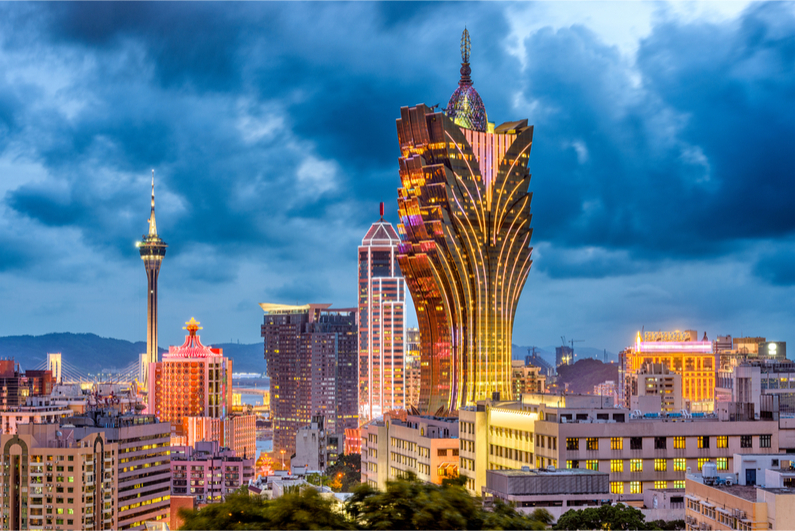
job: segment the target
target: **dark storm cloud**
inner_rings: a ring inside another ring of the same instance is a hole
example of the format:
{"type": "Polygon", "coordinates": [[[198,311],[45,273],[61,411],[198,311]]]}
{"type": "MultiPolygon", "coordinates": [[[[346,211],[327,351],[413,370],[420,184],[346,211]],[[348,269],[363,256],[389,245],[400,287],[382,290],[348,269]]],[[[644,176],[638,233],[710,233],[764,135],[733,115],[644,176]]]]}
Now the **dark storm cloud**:
{"type": "Polygon", "coordinates": [[[791,242],[787,247],[780,244],[770,244],[771,249],[764,251],[756,262],[754,269],[755,274],[775,285],[784,286],[795,286],[795,243],[791,242]]]}
{"type": "MultiPolygon", "coordinates": [[[[792,10],[781,4],[752,6],[737,22],[718,24],[665,22],[655,26],[633,63],[584,27],[543,28],[526,39],[526,70],[504,48],[509,29],[504,6],[496,4],[363,4],[60,3],[7,7],[6,46],[12,51],[45,49],[52,65],[80,72],[53,92],[76,103],[70,114],[41,91],[30,91],[23,100],[0,80],[0,150],[5,136],[24,146],[23,152],[48,170],[44,180],[13,187],[5,194],[5,206],[45,227],[77,229],[86,243],[116,259],[126,259],[148,213],[147,170],[157,167],[161,231],[170,245],[170,256],[224,253],[236,260],[184,264],[183,274],[205,282],[229,282],[245,260],[299,260],[322,256],[331,263],[352,253],[310,234],[337,222],[349,238],[372,221],[378,200],[394,213],[397,150],[394,121],[402,105],[446,103],[458,78],[458,36],[465,23],[473,35],[473,78],[494,122],[528,117],[537,127],[531,162],[535,237],[540,244],[534,266],[553,278],[631,275],[659,268],[662,260],[702,259],[732,254],[756,238],[770,240],[792,233],[795,220],[785,205],[793,190],[793,145],[795,137],[792,10]]],[[[761,259],[755,273],[772,282],[786,283],[786,274],[776,272],[774,257],[761,259]]],[[[288,281],[273,294],[300,299],[319,286],[288,281]]]]}
{"type": "MultiPolygon", "coordinates": [[[[720,25],[667,23],[656,26],[650,36],[641,43],[636,67],[641,79],[635,79],[616,48],[602,44],[590,30],[576,26],[556,31],[544,28],[527,39],[528,59],[525,98],[535,102],[537,140],[532,158],[536,235],[558,246],[591,246],[630,251],[629,260],[687,259],[732,253],[746,240],[792,234],[795,224],[790,205],[794,189],[795,159],[795,19],[790,5],[778,3],[752,6],[737,23],[720,25]]],[[[590,267],[564,267],[556,272],[578,276],[601,270],[601,257],[590,267]]],[[[542,270],[562,264],[560,258],[548,263],[536,262],[542,270]]],[[[626,268],[618,267],[615,274],[623,274],[626,268]]]]}

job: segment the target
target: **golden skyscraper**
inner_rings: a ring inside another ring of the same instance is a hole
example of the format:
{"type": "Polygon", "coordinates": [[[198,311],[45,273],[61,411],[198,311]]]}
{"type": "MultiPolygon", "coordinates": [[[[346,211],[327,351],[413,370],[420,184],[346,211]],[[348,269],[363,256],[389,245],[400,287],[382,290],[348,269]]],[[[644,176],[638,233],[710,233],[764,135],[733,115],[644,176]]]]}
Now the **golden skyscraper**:
{"type": "Polygon", "coordinates": [[[443,414],[499,393],[502,399],[512,398],[511,338],[517,304],[531,266],[531,223],[528,162],[534,129],[525,120],[504,123],[496,127],[488,119],[480,97],[472,85],[469,62],[470,39],[465,29],[461,45],[462,60],[461,79],[444,113],[425,106],[403,107],[396,125],[400,147],[399,232],[401,240],[397,257],[416,307],[420,331],[421,353],[421,378],[420,411],[443,414]]]}

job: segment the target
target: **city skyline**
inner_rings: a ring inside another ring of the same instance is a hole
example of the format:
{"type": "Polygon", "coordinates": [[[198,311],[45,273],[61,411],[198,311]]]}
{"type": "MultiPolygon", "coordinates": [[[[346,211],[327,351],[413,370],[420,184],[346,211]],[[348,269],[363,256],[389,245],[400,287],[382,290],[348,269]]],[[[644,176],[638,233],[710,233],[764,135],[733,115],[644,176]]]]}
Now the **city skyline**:
{"type": "MultiPolygon", "coordinates": [[[[527,117],[542,141],[533,150],[534,267],[517,310],[514,344],[553,345],[564,334],[616,352],[633,341],[637,329],[700,329],[714,336],[750,334],[791,341],[794,231],[784,198],[791,194],[792,106],[784,91],[793,74],[778,68],[795,21],[791,4],[755,4],[721,13],[703,7],[687,13],[669,5],[623,7],[628,26],[617,32],[595,12],[584,18],[568,6],[444,5],[326,5],[327,16],[357,16],[364,24],[350,39],[334,39],[338,30],[318,25],[304,44],[286,34],[305,17],[302,6],[259,5],[224,8],[222,18],[213,6],[96,5],[91,28],[83,24],[88,6],[2,5],[6,39],[0,45],[0,61],[8,72],[0,84],[0,171],[3,175],[1,280],[6,298],[26,303],[6,305],[0,335],[82,332],[134,340],[145,339],[146,296],[134,243],[145,218],[149,169],[157,169],[159,229],[169,242],[169,263],[160,276],[160,345],[178,344],[180,323],[199,310],[219,341],[258,342],[259,300],[324,300],[343,307],[356,306],[356,247],[377,202],[386,201],[386,220],[397,223],[394,196],[399,183],[393,121],[401,104],[445,102],[457,70],[458,36],[466,22],[473,37],[473,78],[486,106],[495,117],[527,117]],[[186,33],[203,26],[222,52],[209,60],[186,33]],[[347,108],[374,115],[371,132],[350,125],[347,108]],[[444,30],[425,35],[422,18],[444,18],[444,30]],[[414,50],[390,51],[409,35],[421,39],[414,50]],[[377,61],[356,51],[361,42],[369,42],[377,61]],[[422,51],[438,50],[438,59],[424,66],[422,51]],[[704,47],[707,57],[693,57],[686,45],[704,47]],[[166,22],[176,24],[165,38],[155,29],[166,22]],[[270,51],[254,61],[245,50],[260,48],[270,51]],[[261,23],[278,16],[287,31],[261,23]],[[250,24],[261,28],[254,39],[245,30],[250,24]]],[[[407,308],[408,326],[416,326],[412,308],[407,308]]]]}

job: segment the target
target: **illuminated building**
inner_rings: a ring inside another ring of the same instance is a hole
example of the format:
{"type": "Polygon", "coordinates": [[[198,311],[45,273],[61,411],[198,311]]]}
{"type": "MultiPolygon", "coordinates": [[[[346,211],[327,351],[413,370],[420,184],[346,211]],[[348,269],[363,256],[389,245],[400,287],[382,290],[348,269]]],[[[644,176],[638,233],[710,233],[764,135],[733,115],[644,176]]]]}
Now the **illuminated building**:
{"type": "Polygon", "coordinates": [[[359,417],[362,422],[377,417],[390,410],[405,407],[404,343],[404,319],[406,288],[396,260],[399,238],[392,225],[383,218],[384,206],[382,202],[380,208],[381,218],[369,228],[358,249],[359,282],[359,417]]]}
{"type": "Polygon", "coordinates": [[[226,417],[223,422],[224,437],[220,444],[235,451],[237,456],[246,457],[256,457],[256,415],[252,414],[233,414],[226,417]]]}
{"type": "Polygon", "coordinates": [[[62,353],[47,353],[47,366],[52,375],[55,384],[59,384],[62,383],[62,353]]]}
{"type": "Polygon", "coordinates": [[[54,382],[50,371],[34,370],[21,371],[21,367],[12,359],[0,359],[0,410],[10,411],[24,405],[29,396],[49,396],[53,389],[54,382]]]}
{"type": "Polygon", "coordinates": [[[177,446],[171,448],[171,485],[172,493],[177,496],[195,496],[197,503],[203,504],[223,501],[227,496],[249,483],[254,477],[254,458],[241,455],[228,448],[221,447],[217,441],[203,441],[195,443],[195,447],[187,446],[177,446]]]}
{"type": "Polygon", "coordinates": [[[529,173],[527,167],[534,129],[524,120],[495,126],[487,121],[486,112],[470,78],[469,37],[466,29],[462,38],[461,80],[444,113],[422,105],[401,108],[397,129],[401,155],[399,159],[401,183],[398,199],[400,242],[398,260],[414,302],[420,327],[422,375],[419,411],[431,413],[453,411],[498,392],[507,399],[512,396],[511,339],[517,303],[531,266],[529,173]]]}
{"type": "Polygon", "coordinates": [[[560,347],[556,347],[556,367],[560,367],[562,365],[570,365],[574,363],[574,357],[573,348],[564,345],[560,347]]]}
{"type": "Polygon", "coordinates": [[[421,380],[421,366],[420,345],[419,328],[406,328],[406,346],[404,371],[405,377],[406,399],[406,408],[419,408],[419,403],[421,380]]]}
{"type": "Polygon", "coordinates": [[[540,374],[541,370],[539,367],[530,364],[526,364],[520,360],[512,360],[512,374],[513,396],[517,397],[525,393],[541,393],[545,392],[545,387],[546,377],[540,374]]]}
{"type": "Polygon", "coordinates": [[[632,395],[630,401],[630,409],[639,410],[645,412],[654,412],[677,413],[683,409],[681,385],[681,375],[670,370],[666,364],[646,363],[638,371],[630,375],[632,390],[632,395]]]}
{"type": "Polygon", "coordinates": [[[162,422],[170,422],[180,433],[184,417],[203,417],[222,418],[226,416],[231,403],[232,385],[232,360],[223,356],[222,349],[208,347],[203,345],[197,332],[201,328],[196,320],[192,318],[185,324],[188,333],[182,346],[170,346],[168,353],[164,354],[163,361],[150,364],[149,377],[149,411],[157,416],[162,422]]]}
{"type": "Polygon", "coordinates": [[[300,427],[310,424],[313,415],[325,416],[325,425],[330,433],[339,433],[358,427],[358,321],[356,308],[332,309],[330,304],[311,304],[296,306],[260,303],[265,315],[261,333],[264,340],[264,355],[270,380],[270,407],[273,429],[274,450],[279,454],[283,450],[288,458],[295,450],[295,436],[300,427]]]}
{"type": "Polygon", "coordinates": [[[594,390],[593,394],[597,396],[604,396],[613,398],[616,402],[618,394],[615,380],[608,380],[594,386],[594,390]]]}
{"type": "MultiPolygon", "coordinates": [[[[154,169],[152,175],[151,212],[148,221],[149,228],[148,232],[138,244],[140,255],[144,263],[147,276],[147,354],[148,363],[154,363],[158,361],[158,279],[160,267],[165,256],[167,245],[157,234],[155,215],[154,174],[154,169]]],[[[148,383],[148,374],[145,375],[148,383]]]]}
{"type": "MultiPolygon", "coordinates": [[[[625,387],[630,384],[631,377],[640,371],[644,364],[663,364],[671,371],[681,375],[682,401],[690,401],[690,407],[695,410],[694,406],[711,410],[715,394],[716,378],[716,367],[712,342],[705,339],[699,342],[696,331],[688,330],[684,332],[646,332],[642,339],[639,331],[634,346],[622,352],[622,357],[625,387]]],[[[631,392],[625,391],[624,399],[628,402],[631,392]]]]}

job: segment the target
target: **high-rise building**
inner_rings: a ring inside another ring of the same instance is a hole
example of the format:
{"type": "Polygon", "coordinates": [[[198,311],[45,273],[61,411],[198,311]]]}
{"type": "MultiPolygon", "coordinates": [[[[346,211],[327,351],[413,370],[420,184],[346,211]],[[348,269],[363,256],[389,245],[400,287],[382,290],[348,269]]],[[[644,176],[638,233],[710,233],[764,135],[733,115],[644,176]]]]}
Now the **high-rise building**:
{"type": "Polygon", "coordinates": [[[208,347],[203,345],[197,332],[201,328],[195,318],[185,323],[188,333],[182,346],[169,346],[169,352],[164,354],[162,362],[150,363],[149,382],[149,412],[157,416],[162,422],[170,422],[180,436],[184,417],[200,417],[225,418],[231,403],[232,387],[232,360],[223,356],[222,349],[208,347]]]}
{"type": "Polygon", "coordinates": [[[330,304],[311,304],[296,306],[260,303],[265,315],[261,331],[264,342],[264,352],[271,389],[270,409],[273,426],[274,451],[284,451],[288,457],[295,451],[295,437],[299,427],[310,424],[312,415],[323,415],[328,432],[339,433],[358,427],[358,321],[356,308],[332,309],[330,304]]]}
{"type": "Polygon", "coordinates": [[[419,403],[421,379],[420,333],[418,328],[406,328],[406,344],[404,370],[405,378],[406,399],[405,403],[407,409],[419,407],[419,403]]]}
{"type": "Polygon", "coordinates": [[[148,232],[138,244],[140,255],[144,263],[147,276],[147,357],[148,363],[154,363],[158,361],[158,278],[161,265],[166,253],[167,245],[157,234],[155,215],[154,169],[152,175],[151,212],[148,221],[148,232]]]}
{"type": "Polygon", "coordinates": [[[403,408],[405,404],[405,363],[404,354],[405,324],[404,319],[406,287],[397,262],[397,246],[400,240],[391,223],[384,220],[384,203],[380,204],[381,219],[369,228],[358,249],[359,282],[359,417],[362,422],[375,418],[390,410],[403,408]]]}
{"type": "Polygon", "coordinates": [[[397,258],[416,307],[421,339],[422,377],[420,412],[453,411],[498,392],[505,398],[512,397],[511,342],[516,307],[531,266],[530,194],[528,188],[530,177],[527,167],[534,129],[524,120],[495,125],[489,122],[481,98],[473,87],[469,62],[470,42],[467,30],[463,31],[461,79],[444,112],[422,105],[401,108],[397,129],[400,148],[399,171],[402,184],[398,197],[400,246],[397,258]]]}
{"type": "Polygon", "coordinates": [[[89,414],[71,417],[55,422],[18,425],[18,434],[4,434],[0,436],[4,480],[0,485],[3,507],[1,529],[56,529],[71,530],[144,529],[147,522],[165,521],[169,516],[170,482],[170,426],[166,423],[160,423],[151,415],[116,415],[94,410],[89,414]]]}
{"type": "Polygon", "coordinates": [[[62,383],[62,353],[47,353],[47,366],[52,375],[55,384],[59,384],[62,383]]]}
{"type": "Polygon", "coordinates": [[[0,410],[12,411],[25,404],[28,397],[37,396],[49,396],[53,389],[53,383],[52,373],[48,370],[32,370],[22,371],[20,365],[13,358],[0,360],[0,410]]]}

